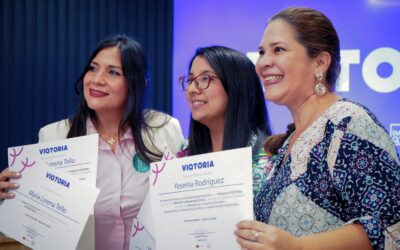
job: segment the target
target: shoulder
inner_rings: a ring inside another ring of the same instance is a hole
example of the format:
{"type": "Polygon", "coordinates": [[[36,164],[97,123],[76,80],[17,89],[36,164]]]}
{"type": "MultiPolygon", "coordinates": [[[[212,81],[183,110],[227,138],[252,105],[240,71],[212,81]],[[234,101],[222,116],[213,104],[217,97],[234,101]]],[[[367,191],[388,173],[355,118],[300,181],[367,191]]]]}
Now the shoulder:
{"type": "Polygon", "coordinates": [[[157,111],[151,110],[147,110],[144,117],[145,117],[145,121],[148,126],[153,129],[158,129],[168,127],[180,127],[179,121],[175,118],[165,113],[157,111]]]}
{"type": "Polygon", "coordinates": [[[178,151],[179,147],[184,139],[180,125],[179,121],[171,116],[167,114],[160,112],[151,110],[146,112],[145,117],[146,123],[148,127],[144,132],[144,138],[150,139],[157,148],[162,152],[167,148],[171,150],[174,154],[178,151]]]}
{"type": "Polygon", "coordinates": [[[49,124],[43,127],[39,130],[39,142],[51,141],[54,140],[65,139],[67,136],[68,132],[70,128],[70,124],[68,119],[65,119],[60,121],[49,124]]]}
{"type": "Polygon", "coordinates": [[[350,101],[346,99],[342,99],[337,102],[326,114],[327,118],[337,126],[341,126],[345,125],[347,131],[357,134],[363,131],[364,128],[377,129],[381,130],[381,132],[386,133],[385,129],[380,123],[375,116],[369,109],[362,105],[355,102],[350,101]]]}
{"type": "Polygon", "coordinates": [[[383,127],[378,120],[374,114],[366,107],[356,102],[351,101],[346,99],[341,99],[343,100],[340,100],[336,103],[334,108],[332,109],[330,113],[332,117],[331,118],[335,124],[336,122],[335,121],[341,121],[345,118],[350,117],[353,122],[357,122],[361,120],[363,121],[367,121],[369,124],[373,124],[382,128],[384,128],[383,127]]]}
{"type": "Polygon", "coordinates": [[[370,142],[377,146],[386,151],[395,159],[397,158],[397,155],[394,144],[386,130],[371,111],[363,105],[345,99],[338,102],[330,118],[335,125],[339,128],[343,123],[345,126],[345,133],[350,134],[359,138],[370,142]]]}

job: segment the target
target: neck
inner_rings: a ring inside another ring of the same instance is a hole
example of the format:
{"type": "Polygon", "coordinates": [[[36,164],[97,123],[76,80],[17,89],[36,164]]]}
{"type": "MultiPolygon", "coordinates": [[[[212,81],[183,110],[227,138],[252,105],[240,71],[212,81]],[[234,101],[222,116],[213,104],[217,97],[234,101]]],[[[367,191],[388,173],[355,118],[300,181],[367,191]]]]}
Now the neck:
{"type": "Polygon", "coordinates": [[[117,137],[118,135],[119,128],[121,119],[121,115],[119,114],[114,114],[111,112],[106,113],[102,113],[96,112],[96,116],[95,121],[97,128],[102,130],[110,136],[117,137]]]}
{"type": "Polygon", "coordinates": [[[221,151],[223,150],[223,146],[224,128],[224,123],[222,123],[222,126],[215,126],[211,128],[209,128],[210,132],[211,139],[212,145],[212,152],[216,152],[221,151]]]}
{"type": "Polygon", "coordinates": [[[300,105],[296,107],[289,107],[296,127],[296,134],[298,135],[308,128],[319,116],[340,98],[334,93],[330,92],[322,96],[318,96],[314,94],[308,98],[300,105]]]}

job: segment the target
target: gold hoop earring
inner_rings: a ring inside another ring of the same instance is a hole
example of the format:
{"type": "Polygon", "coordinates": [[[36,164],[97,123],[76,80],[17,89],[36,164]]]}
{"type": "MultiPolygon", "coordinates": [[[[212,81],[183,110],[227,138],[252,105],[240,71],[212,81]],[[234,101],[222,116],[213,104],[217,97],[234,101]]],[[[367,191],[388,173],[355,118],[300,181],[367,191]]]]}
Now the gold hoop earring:
{"type": "Polygon", "coordinates": [[[326,87],[322,82],[323,78],[323,74],[321,73],[316,74],[315,76],[317,80],[317,82],[314,88],[314,90],[315,94],[319,96],[323,96],[326,92],[327,91],[326,87]]]}

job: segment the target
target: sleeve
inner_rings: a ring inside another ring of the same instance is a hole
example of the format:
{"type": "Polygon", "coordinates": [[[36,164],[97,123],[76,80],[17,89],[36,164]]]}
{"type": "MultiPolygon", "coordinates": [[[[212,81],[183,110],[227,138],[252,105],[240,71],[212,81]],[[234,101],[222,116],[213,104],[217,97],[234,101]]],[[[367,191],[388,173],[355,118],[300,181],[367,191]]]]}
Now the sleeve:
{"type": "MultiPolygon", "coordinates": [[[[149,133],[143,138],[147,141],[146,146],[151,149],[152,145],[151,141],[153,142],[159,152],[163,153],[167,148],[176,155],[179,150],[180,145],[183,143],[184,139],[180,125],[179,121],[175,118],[171,117],[169,118],[166,124],[153,130],[153,133],[149,133]]],[[[153,124],[157,124],[161,121],[153,121],[153,124]]],[[[158,118],[161,119],[166,119],[164,118],[158,118]]]]}
{"type": "Polygon", "coordinates": [[[69,123],[67,119],[65,119],[45,126],[40,129],[38,135],[38,141],[39,143],[49,141],[64,139],[66,138],[70,127],[69,123]]]}
{"type": "Polygon", "coordinates": [[[168,149],[169,149],[176,155],[180,148],[180,147],[184,141],[184,137],[181,128],[179,121],[175,118],[171,118],[171,119],[167,125],[166,130],[166,142],[168,149]]]}
{"type": "MultiPolygon", "coordinates": [[[[374,137],[367,137],[353,129],[348,129],[344,133],[337,151],[337,157],[335,167],[333,173],[333,178],[335,185],[344,204],[343,213],[348,224],[353,223],[361,224],[364,228],[375,250],[376,249],[384,249],[395,243],[397,236],[397,243],[400,239],[399,237],[400,217],[400,169],[398,155],[393,156],[388,150],[378,145],[386,145],[386,148],[394,147],[388,134],[383,130],[377,137],[378,125],[370,122],[368,128],[363,124],[363,133],[373,133],[374,137]],[[372,140],[368,138],[378,138],[379,142],[372,140]]],[[[398,249],[399,245],[393,249],[398,249]]]]}
{"type": "Polygon", "coordinates": [[[38,138],[38,142],[40,143],[46,141],[45,137],[46,139],[45,133],[45,129],[42,127],[39,131],[38,138]]]}
{"type": "Polygon", "coordinates": [[[262,149],[260,149],[259,153],[253,157],[252,164],[253,189],[253,197],[256,197],[262,185],[265,181],[268,175],[271,170],[273,165],[272,162],[272,156],[268,154],[262,149]]]}

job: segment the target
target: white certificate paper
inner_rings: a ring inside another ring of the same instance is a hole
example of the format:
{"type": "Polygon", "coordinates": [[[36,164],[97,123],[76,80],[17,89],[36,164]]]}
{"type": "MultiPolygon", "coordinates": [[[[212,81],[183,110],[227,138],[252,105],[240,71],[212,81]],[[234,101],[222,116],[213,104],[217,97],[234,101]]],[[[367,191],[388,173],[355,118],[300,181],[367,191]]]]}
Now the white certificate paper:
{"type": "MultiPolygon", "coordinates": [[[[129,248],[131,250],[156,250],[155,243],[155,239],[154,237],[155,233],[153,217],[151,205],[149,191],[146,196],[138,213],[137,218],[134,219],[131,232],[131,236],[129,248]]],[[[175,159],[176,157],[169,149],[165,150],[165,151],[161,160],[164,161],[175,159]]]]}
{"type": "Polygon", "coordinates": [[[131,250],[156,250],[155,244],[154,231],[154,224],[152,216],[151,206],[149,193],[148,193],[137,216],[133,221],[131,233],[131,238],[129,248],[131,250]]]}
{"type": "Polygon", "coordinates": [[[83,229],[99,193],[98,189],[94,187],[97,166],[98,146],[98,134],[69,139],[9,148],[9,163],[10,169],[22,173],[22,178],[13,180],[21,186],[15,190],[9,190],[15,194],[14,199],[5,200],[0,209],[0,231],[34,249],[75,249],[82,233],[83,229]]]}
{"type": "Polygon", "coordinates": [[[252,170],[251,147],[237,149],[182,158],[154,163],[151,164],[150,185],[150,198],[154,218],[156,250],[183,249],[240,249],[233,232],[238,222],[245,219],[253,220],[252,170]]]}

